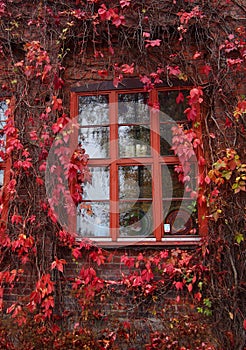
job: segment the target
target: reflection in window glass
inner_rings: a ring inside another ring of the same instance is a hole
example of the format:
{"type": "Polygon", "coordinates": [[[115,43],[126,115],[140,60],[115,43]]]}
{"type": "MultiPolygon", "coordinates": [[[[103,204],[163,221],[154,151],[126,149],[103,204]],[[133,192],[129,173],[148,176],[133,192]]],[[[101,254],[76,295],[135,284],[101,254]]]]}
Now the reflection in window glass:
{"type": "Polygon", "coordinates": [[[163,198],[183,198],[185,192],[185,188],[183,183],[179,181],[177,172],[174,171],[174,165],[163,165],[162,168],[162,188],[163,198]]]}
{"type": "Polygon", "coordinates": [[[90,167],[91,179],[91,183],[86,183],[83,187],[83,199],[86,200],[109,200],[109,167],[90,167]]]}
{"type": "Polygon", "coordinates": [[[146,93],[137,93],[133,94],[119,94],[118,97],[118,112],[119,124],[144,123],[149,123],[150,118],[149,113],[149,108],[147,103],[148,101],[148,94],[146,93]]]}
{"type": "Polygon", "coordinates": [[[197,179],[197,175],[196,175],[198,171],[197,167],[197,163],[194,163],[190,164],[190,170],[188,174],[187,175],[188,177],[184,184],[183,182],[179,181],[178,174],[174,169],[175,169],[175,165],[163,165],[162,168],[162,184],[163,198],[190,198],[190,190],[194,191],[196,192],[198,188],[196,187],[198,186],[197,179]],[[184,189],[189,186],[189,192],[188,192],[184,189]]]}
{"type": "Polygon", "coordinates": [[[109,99],[108,95],[100,95],[96,96],[79,96],[79,122],[81,126],[92,125],[99,125],[108,124],[109,122],[109,99]]]}
{"type": "Polygon", "coordinates": [[[77,218],[77,227],[79,235],[83,237],[110,237],[109,224],[109,202],[84,202],[79,206],[77,218]]]}
{"type": "Polygon", "coordinates": [[[5,124],[6,118],[5,111],[6,113],[7,107],[7,103],[4,101],[0,101],[0,129],[2,129],[5,124]]]}
{"type": "Polygon", "coordinates": [[[0,162],[3,161],[3,152],[5,152],[5,145],[6,135],[4,134],[3,129],[6,123],[6,117],[5,113],[7,109],[7,105],[5,101],[0,101],[0,162]]]}
{"type": "Polygon", "coordinates": [[[109,128],[107,127],[91,127],[89,128],[81,128],[79,132],[78,142],[82,144],[85,149],[87,154],[89,154],[90,158],[107,158],[109,155],[109,128]]]}
{"type": "MultiPolygon", "coordinates": [[[[179,124],[170,122],[171,123],[161,123],[160,126],[160,155],[164,156],[173,155],[174,155],[174,151],[170,149],[172,148],[172,141],[173,135],[172,128],[175,127],[179,127],[177,126],[182,124],[180,122],[179,124]]],[[[183,130],[189,130],[191,126],[189,122],[185,121],[187,122],[183,122],[182,125],[183,130]]],[[[189,146],[193,148],[191,144],[189,146]]]]}
{"type": "Polygon", "coordinates": [[[3,185],[4,177],[4,170],[1,169],[0,172],[0,187],[4,186],[3,185]]]}
{"type": "Polygon", "coordinates": [[[136,198],[134,199],[143,198],[152,198],[152,185],[151,166],[123,166],[119,168],[119,199],[127,199],[136,198]]]}
{"type": "Polygon", "coordinates": [[[128,202],[120,203],[120,237],[149,237],[153,236],[152,208],[152,201],[139,201],[134,203],[132,202],[128,202]]]}
{"type": "Polygon", "coordinates": [[[181,121],[186,120],[186,117],[184,113],[184,110],[188,107],[187,102],[186,96],[190,93],[186,90],[185,91],[160,91],[158,94],[159,104],[161,113],[160,114],[160,122],[170,122],[174,120],[175,121],[181,121]],[[180,92],[183,94],[184,98],[184,102],[178,103],[177,104],[176,99],[177,97],[180,92]]]}
{"type": "Polygon", "coordinates": [[[163,201],[163,213],[164,223],[169,225],[170,231],[167,233],[178,235],[195,234],[197,233],[196,214],[196,201],[188,200],[181,201],[175,200],[171,202],[171,205],[165,201],[163,201]]]}
{"type": "Polygon", "coordinates": [[[160,127],[160,153],[162,156],[169,155],[174,155],[174,151],[172,149],[171,151],[172,143],[172,132],[171,128],[175,125],[171,123],[169,124],[161,124],[160,127]]]}
{"type": "Polygon", "coordinates": [[[143,157],[150,156],[151,151],[150,150],[150,129],[146,127],[142,126],[119,126],[119,141],[120,153],[120,157],[143,157]]]}

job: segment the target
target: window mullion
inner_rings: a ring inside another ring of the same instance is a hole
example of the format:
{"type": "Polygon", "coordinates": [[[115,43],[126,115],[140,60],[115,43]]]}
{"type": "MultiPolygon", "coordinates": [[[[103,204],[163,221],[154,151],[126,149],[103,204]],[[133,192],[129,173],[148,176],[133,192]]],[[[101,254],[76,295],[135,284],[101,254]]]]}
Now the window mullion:
{"type": "MultiPolygon", "coordinates": [[[[152,184],[153,206],[153,222],[154,234],[157,241],[161,241],[162,235],[162,206],[161,195],[162,191],[161,186],[161,172],[159,158],[160,160],[160,139],[159,118],[159,114],[157,110],[152,108],[150,112],[151,120],[151,147],[153,162],[152,184]]],[[[156,105],[158,102],[158,93],[155,89],[150,94],[150,101],[152,105],[156,105]]]]}
{"type": "Polygon", "coordinates": [[[118,155],[118,107],[117,93],[114,91],[109,94],[109,106],[110,128],[110,143],[109,147],[110,151],[110,229],[111,233],[112,241],[116,241],[118,236],[119,224],[119,205],[118,201],[119,199],[118,188],[119,190],[118,181],[118,167],[117,163],[118,155]]]}

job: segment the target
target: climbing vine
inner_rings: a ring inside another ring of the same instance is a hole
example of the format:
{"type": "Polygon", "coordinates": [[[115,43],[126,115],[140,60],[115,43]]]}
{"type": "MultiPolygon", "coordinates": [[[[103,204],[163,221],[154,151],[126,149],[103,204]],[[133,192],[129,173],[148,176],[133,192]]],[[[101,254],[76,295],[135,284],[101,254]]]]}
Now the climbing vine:
{"type": "Polygon", "coordinates": [[[244,78],[246,50],[244,21],[246,9],[243,1],[145,0],[105,1],[101,0],[41,1],[20,1],[6,0],[0,2],[1,97],[7,101],[6,120],[3,130],[7,142],[0,153],[8,171],[1,193],[0,258],[0,346],[7,349],[46,349],[120,349],[121,343],[130,349],[137,349],[139,344],[147,349],[243,349],[245,344],[246,316],[245,301],[245,200],[246,184],[245,121],[246,106],[244,78]],[[181,181],[186,181],[190,171],[189,161],[196,153],[201,171],[198,181],[198,205],[206,205],[207,234],[195,249],[143,249],[105,250],[86,240],[78,241],[74,230],[61,227],[55,214],[57,206],[63,203],[65,220],[72,212],[73,204],[82,205],[83,184],[90,179],[87,155],[83,145],[79,145],[70,157],[69,148],[72,136],[66,129],[66,125],[72,122],[69,107],[70,87],[94,81],[110,80],[116,88],[128,77],[138,77],[147,92],[160,83],[192,86],[187,98],[180,92],[175,103],[187,100],[186,119],[193,126],[187,130],[173,128],[173,151],[181,160],[181,165],[176,168],[181,181]],[[47,164],[56,177],[48,189],[52,194],[52,203],[47,200],[45,179],[47,164]],[[49,151],[54,143],[60,161],[51,166],[47,162],[49,151]],[[106,272],[115,262],[115,276],[108,276],[106,272]],[[149,337],[143,332],[139,320],[148,327],[149,337]],[[185,309],[186,315],[177,317],[177,310],[185,309]],[[66,168],[65,176],[69,183],[65,186],[62,167],[66,168]],[[158,327],[150,323],[151,318],[157,319],[158,327]]]}

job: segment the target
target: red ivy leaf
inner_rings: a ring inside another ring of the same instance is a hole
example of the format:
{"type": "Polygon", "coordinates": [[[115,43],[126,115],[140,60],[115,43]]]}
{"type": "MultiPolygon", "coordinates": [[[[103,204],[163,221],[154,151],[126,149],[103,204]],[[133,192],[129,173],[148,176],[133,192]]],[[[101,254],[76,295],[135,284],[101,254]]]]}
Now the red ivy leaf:
{"type": "Polygon", "coordinates": [[[143,32],[143,37],[148,38],[150,37],[150,33],[148,32],[143,32]]]}
{"type": "Polygon", "coordinates": [[[169,254],[167,250],[163,251],[160,252],[160,256],[163,260],[164,259],[168,258],[169,254]]]}
{"type": "Polygon", "coordinates": [[[187,119],[190,121],[195,121],[196,119],[197,113],[196,108],[192,106],[192,108],[188,108],[183,112],[187,115],[187,119]]]}
{"type": "Polygon", "coordinates": [[[101,20],[106,20],[107,16],[106,17],[107,11],[107,9],[105,4],[102,4],[98,11],[99,16],[100,14],[101,20]]]}
{"type": "Polygon", "coordinates": [[[226,116],[225,127],[227,127],[231,128],[233,124],[231,120],[227,117],[226,116]]]}
{"type": "Polygon", "coordinates": [[[202,296],[203,295],[199,292],[194,294],[194,298],[199,301],[201,300],[202,296]]]}
{"type": "Polygon", "coordinates": [[[235,59],[231,59],[229,58],[228,57],[227,62],[228,67],[231,67],[235,65],[240,65],[243,61],[243,60],[239,58],[235,59]]]}
{"type": "Polygon", "coordinates": [[[11,219],[12,224],[13,224],[16,223],[14,224],[22,223],[22,216],[18,215],[13,215],[11,219]]]}
{"type": "Polygon", "coordinates": [[[73,248],[72,254],[76,260],[82,256],[82,255],[79,248],[75,248],[74,250],[73,248]]]}
{"type": "Polygon", "coordinates": [[[191,89],[189,99],[189,104],[191,105],[197,103],[202,103],[203,101],[203,97],[202,99],[203,93],[202,88],[200,87],[195,88],[191,89]]]}
{"type": "Polygon", "coordinates": [[[125,23],[125,17],[121,15],[122,16],[116,15],[115,14],[113,21],[112,19],[112,23],[118,28],[120,25],[124,25],[125,23]]]}
{"type": "Polygon", "coordinates": [[[246,331],[246,318],[243,323],[243,326],[246,331]]]}
{"type": "Polygon", "coordinates": [[[55,74],[53,84],[54,82],[54,86],[55,90],[61,89],[64,85],[64,81],[59,77],[57,76],[59,75],[55,74]]]}
{"type": "Polygon", "coordinates": [[[134,63],[132,63],[131,66],[127,64],[123,64],[121,68],[123,73],[128,74],[133,74],[134,72],[134,63]]]}
{"type": "Polygon", "coordinates": [[[181,74],[181,72],[178,66],[173,67],[171,66],[167,66],[167,69],[170,75],[179,76],[177,75],[181,74]]]}
{"type": "Polygon", "coordinates": [[[109,54],[113,56],[114,54],[114,50],[112,46],[110,46],[108,50],[109,50],[109,54]]]}
{"type": "Polygon", "coordinates": [[[60,332],[60,327],[58,325],[54,324],[53,324],[51,328],[51,332],[54,334],[57,334],[55,333],[60,332]]]}
{"type": "Polygon", "coordinates": [[[198,163],[200,166],[204,166],[206,163],[206,161],[204,157],[200,156],[198,162],[198,163]]]}
{"type": "Polygon", "coordinates": [[[203,65],[205,66],[201,67],[201,73],[202,73],[208,76],[210,72],[212,69],[209,65],[203,65]]]}
{"type": "Polygon", "coordinates": [[[121,262],[125,264],[125,266],[130,267],[128,268],[134,267],[135,263],[135,259],[133,258],[129,258],[127,254],[123,255],[121,258],[121,262]]]}
{"type": "Polygon", "coordinates": [[[153,272],[149,269],[144,269],[141,273],[141,275],[143,280],[149,282],[152,278],[153,280],[154,276],[153,272]]]}
{"type": "Polygon", "coordinates": [[[51,99],[53,99],[52,103],[53,105],[52,110],[56,110],[61,111],[63,107],[62,106],[62,99],[55,97],[57,96],[52,96],[54,97],[51,99]]]}
{"type": "Polygon", "coordinates": [[[130,4],[131,0],[120,0],[120,4],[122,8],[130,6],[130,4]]]}
{"type": "Polygon", "coordinates": [[[179,92],[179,93],[176,99],[176,103],[178,104],[184,102],[184,96],[182,92],[179,92]]]}
{"type": "Polygon", "coordinates": [[[54,306],[54,300],[52,296],[48,296],[47,299],[46,297],[42,303],[42,307],[45,309],[45,313],[47,317],[51,317],[50,316],[52,312],[50,308],[53,308],[54,306]]]}
{"type": "Polygon", "coordinates": [[[50,71],[51,71],[52,67],[50,64],[48,64],[44,66],[44,68],[42,76],[42,81],[44,81],[44,80],[50,71]]]}
{"type": "Polygon", "coordinates": [[[56,223],[57,221],[57,220],[52,210],[53,209],[49,209],[48,211],[48,215],[53,222],[56,223]]]}
{"type": "Polygon", "coordinates": [[[51,266],[51,270],[54,270],[52,269],[56,268],[59,270],[57,271],[63,272],[63,265],[67,263],[66,262],[64,259],[57,259],[57,257],[55,257],[55,261],[52,262],[51,266]]]}
{"type": "Polygon", "coordinates": [[[94,262],[96,262],[99,267],[101,265],[104,264],[106,258],[104,257],[106,256],[103,256],[102,252],[100,249],[97,251],[93,251],[95,252],[90,253],[90,256],[94,262]]]}
{"type": "Polygon", "coordinates": [[[37,216],[34,215],[30,216],[27,220],[27,222],[33,223],[36,219],[36,217],[37,216]]]}
{"type": "Polygon", "coordinates": [[[201,56],[201,52],[196,51],[196,52],[193,56],[193,58],[194,60],[200,57],[201,56]]]}
{"type": "Polygon", "coordinates": [[[183,288],[183,282],[174,282],[175,286],[177,290],[182,290],[183,288]]]}
{"type": "Polygon", "coordinates": [[[146,44],[145,46],[146,48],[150,46],[152,47],[159,46],[160,46],[161,42],[161,40],[159,39],[155,39],[157,40],[145,40],[146,44]]]}
{"type": "Polygon", "coordinates": [[[113,82],[114,87],[116,87],[117,88],[119,84],[122,80],[123,78],[122,74],[121,74],[118,76],[114,77],[113,82]]]}
{"type": "Polygon", "coordinates": [[[191,292],[193,288],[192,284],[190,283],[187,287],[189,292],[191,292]]]}
{"type": "Polygon", "coordinates": [[[205,177],[205,182],[208,184],[210,184],[211,180],[208,175],[205,177]]]}
{"type": "Polygon", "coordinates": [[[39,185],[43,185],[44,183],[43,179],[39,177],[36,178],[36,183],[39,185]]]}
{"type": "Polygon", "coordinates": [[[98,75],[102,77],[102,78],[106,78],[108,75],[108,71],[106,70],[98,70],[98,75]]]}

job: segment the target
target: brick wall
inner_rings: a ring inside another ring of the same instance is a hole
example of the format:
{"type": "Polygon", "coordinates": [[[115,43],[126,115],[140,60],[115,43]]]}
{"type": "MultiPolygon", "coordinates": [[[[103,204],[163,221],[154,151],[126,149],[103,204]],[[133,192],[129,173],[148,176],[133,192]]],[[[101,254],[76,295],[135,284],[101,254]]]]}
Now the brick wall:
{"type": "MultiPolygon", "coordinates": [[[[103,248],[109,253],[113,253],[112,260],[99,267],[92,264],[87,255],[78,262],[72,259],[69,251],[59,246],[55,237],[56,225],[44,214],[42,218],[42,229],[44,241],[40,242],[38,254],[43,267],[48,267],[52,263],[55,254],[59,254],[59,258],[67,259],[64,274],[54,271],[52,278],[57,284],[57,291],[55,297],[57,301],[56,311],[58,319],[63,313],[70,315],[69,320],[72,326],[78,319],[84,323],[103,328],[105,324],[109,327],[117,323],[117,318],[121,320],[131,320],[136,317],[136,328],[140,344],[145,344],[149,332],[159,326],[164,327],[162,322],[179,315],[185,322],[185,315],[194,316],[194,306],[185,292],[183,301],[180,305],[176,301],[177,294],[166,289],[156,300],[146,297],[145,303],[139,303],[138,296],[133,294],[129,296],[124,295],[124,290],[119,286],[112,283],[109,289],[109,295],[100,295],[98,301],[98,308],[103,314],[90,319],[81,310],[81,306],[73,297],[72,283],[82,267],[92,266],[98,271],[98,276],[109,281],[116,282],[121,278],[123,273],[128,275],[128,268],[121,263],[121,256],[126,253],[134,257],[140,252],[150,254],[152,250],[143,246],[112,249],[103,248]],[[147,323],[148,332],[145,327],[147,323]]],[[[223,68],[223,74],[227,74],[227,86],[220,86],[220,81],[213,80],[213,75],[207,76],[199,72],[203,65],[209,63],[213,56],[206,48],[194,46],[194,43],[178,42],[179,32],[174,36],[175,42],[172,48],[176,48],[176,55],[180,54],[177,48],[182,49],[183,59],[190,59],[197,49],[201,50],[201,60],[190,60],[185,72],[194,81],[199,81],[204,88],[205,97],[204,110],[204,119],[202,123],[203,139],[207,163],[211,165],[213,156],[218,155],[220,150],[225,148],[225,141],[223,137],[225,134],[229,144],[238,141],[234,128],[225,128],[225,105],[235,103],[235,96],[245,95],[245,75],[237,72],[232,73],[223,68]],[[211,97],[215,91],[217,96],[211,105],[211,97]],[[231,100],[224,96],[231,90],[231,100]],[[210,138],[210,134],[214,133],[215,137],[210,138]]],[[[64,111],[69,114],[70,110],[70,93],[72,88],[105,81],[98,75],[98,70],[109,69],[109,74],[106,80],[111,82],[113,77],[112,63],[136,62],[136,75],[143,74],[160,63],[170,63],[171,44],[167,43],[166,52],[161,52],[157,55],[154,48],[149,54],[147,60],[145,53],[140,57],[137,50],[131,49],[122,52],[120,43],[117,44],[118,30],[114,32],[115,55],[112,57],[104,43],[100,48],[101,53],[96,58],[92,47],[94,43],[90,42],[86,52],[80,52],[73,42],[73,37],[67,40],[66,44],[70,50],[63,61],[65,69],[60,71],[65,83],[61,96],[64,102],[64,111]]],[[[34,281],[37,276],[36,262],[34,258],[24,266],[24,272],[14,287],[5,289],[5,308],[9,307],[20,296],[24,298],[29,294],[34,287],[34,281]]],[[[40,214],[40,202],[45,196],[44,191],[39,191],[34,183],[34,179],[24,175],[23,181],[18,190],[19,197],[24,199],[19,209],[20,213],[25,211],[25,206],[34,191],[37,198],[37,208],[32,208],[40,214]]],[[[11,60],[5,59],[0,65],[0,76],[1,96],[8,96],[15,93],[16,83],[12,80],[15,76],[11,60]],[[8,83],[10,88],[5,89],[8,83]]],[[[20,32],[25,42],[40,39],[40,27],[25,25],[20,32]]],[[[50,92],[45,86],[40,87],[37,82],[33,82],[29,97],[49,96],[50,92]]],[[[15,62],[21,61],[24,57],[23,43],[19,37],[13,45],[13,50],[15,62]]],[[[23,122],[29,124],[24,103],[16,115],[16,125],[21,129],[23,122]]],[[[236,17],[241,15],[238,11],[228,10],[227,15],[232,24],[232,30],[237,24],[236,17]]],[[[35,108],[28,106],[36,122],[43,124],[39,120],[39,111],[35,115],[35,108]]],[[[34,11],[33,4],[27,5],[22,14],[27,16],[28,12],[34,11]]],[[[57,51],[52,51],[53,40],[51,33],[48,34],[51,42],[47,45],[56,58],[57,51]]],[[[5,264],[15,263],[15,256],[6,256],[5,264]]],[[[23,86],[18,92],[18,97],[21,102],[21,94],[26,92],[23,86]]],[[[167,31],[167,27],[162,28],[158,23],[156,31],[163,30],[167,31]]],[[[214,25],[213,32],[217,38],[218,27],[214,25]]],[[[242,157],[245,157],[246,149],[240,149],[242,157]]],[[[17,235],[13,227],[10,234],[17,235]]],[[[22,134],[22,140],[24,144],[26,135],[22,134]]],[[[172,85],[168,78],[164,83],[172,85]]],[[[191,249],[183,245],[182,249],[191,249]]],[[[150,3],[151,12],[154,9],[150,3]]],[[[174,246],[166,248],[173,250],[174,246]]]]}

